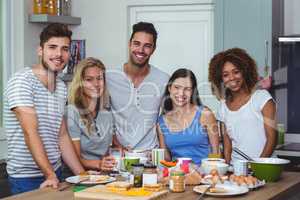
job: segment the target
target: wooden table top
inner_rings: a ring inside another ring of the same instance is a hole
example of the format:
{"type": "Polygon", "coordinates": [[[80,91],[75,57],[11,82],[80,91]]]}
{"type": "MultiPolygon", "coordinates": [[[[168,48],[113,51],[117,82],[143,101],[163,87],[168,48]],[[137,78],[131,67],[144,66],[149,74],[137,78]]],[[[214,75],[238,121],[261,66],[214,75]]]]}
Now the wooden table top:
{"type": "MultiPolygon", "coordinates": [[[[280,180],[274,183],[268,183],[264,186],[248,193],[240,196],[230,197],[225,198],[231,200],[255,200],[259,199],[263,200],[272,199],[285,199],[289,196],[294,196],[296,192],[300,192],[300,172],[283,172],[282,176],[281,176],[280,180]]],[[[7,200],[11,200],[15,199],[22,200],[51,200],[55,199],[72,200],[74,199],[73,193],[71,190],[71,188],[65,191],[58,191],[54,189],[48,188],[44,188],[21,194],[12,196],[4,199],[7,200]]],[[[184,193],[170,193],[163,199],[170,200],[194,200],[200,195],[192,191],[193,187],[187,187],[184,193]]],[[[220,200],[220,198],[205,196],[205,200],[216,200],[214,199],[220,200]]],[[[82,200],[84,199],[76,198],[76,200],[82,200]]]]}

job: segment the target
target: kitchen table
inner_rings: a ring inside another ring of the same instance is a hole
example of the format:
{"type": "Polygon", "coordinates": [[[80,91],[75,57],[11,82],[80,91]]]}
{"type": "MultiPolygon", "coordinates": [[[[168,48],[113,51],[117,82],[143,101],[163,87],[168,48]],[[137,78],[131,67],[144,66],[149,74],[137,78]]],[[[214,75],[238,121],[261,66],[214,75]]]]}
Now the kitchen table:
{"type": "MultiPolygon", "coordinates": [[[[283,200],[294,199],[299,199],[300,195],[300,172],[283,172],[281,178],[278,182],[272,183],[268,183],[264,186],[248,193],[240,196],[230,197],[225,198],[230,200],[266,200],[270,199],[275,200],[285,199],[283,200]]],[[[49,188],[45,188],[5,198],[5,200],[54,200],[58,199],[69,200],[73,200],[74,198],[71,188],[65,191],[58,191],[54,189],[49,188]]],[[[193,187],[189,186],[184,193],[170,193],[163,199],[168,200],[194,200],[200,195],[192,191],[193,187]]],[[[219,198],[215,197],[205,196],[205,200],[219,200],[224,198],[219,198]]],[[[76,198],[76,200],[82,200],[84,199],[76,198]]]]}

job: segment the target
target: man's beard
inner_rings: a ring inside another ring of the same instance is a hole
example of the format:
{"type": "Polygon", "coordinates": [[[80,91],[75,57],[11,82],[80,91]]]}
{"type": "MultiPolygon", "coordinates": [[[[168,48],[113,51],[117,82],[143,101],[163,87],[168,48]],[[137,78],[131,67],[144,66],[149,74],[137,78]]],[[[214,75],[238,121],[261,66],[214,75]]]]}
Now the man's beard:
{"type": "Polygon", "coordinates": [[[132,64],[140,68],[142,68],[147,64],[148,64],[150,58],[148,58],[144,61],[146,62],[140,63],[135,62],[135,61],[132,55],[130,55],[130,60],[132,64]]]}
{"type": "Polygon", "coordinates": [[[42,56],[41,63],[42,65],[45,70],[49,73],[54,73],[56,75],[60,72],[56,71],[55,71],[51,69],[47,63],[46,61],[45,63],[45,61],[42,56]]]}

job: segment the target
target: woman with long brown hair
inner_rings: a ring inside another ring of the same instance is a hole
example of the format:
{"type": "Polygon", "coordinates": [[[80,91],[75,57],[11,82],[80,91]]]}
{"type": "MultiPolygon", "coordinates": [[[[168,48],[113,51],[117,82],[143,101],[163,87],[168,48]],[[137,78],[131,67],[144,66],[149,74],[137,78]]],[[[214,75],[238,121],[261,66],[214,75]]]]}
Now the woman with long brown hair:
{"type": "Polygon", "coordinates": [[[171,76],[169,80],[163,96],[162,115],[159,117],[157,127],[159,137],[160,147],[165,149],[166,160],[170,160],[182,157],[190,157],[195,164],[199,165],[201,164],[201,160],[208,157],[209,153],[218,154],[219,150],[218,132],[216,120],[210,109],[202,105],[201,103],[197,86],[197,81],[194,74],[190,69],[182,68],[175,71],[171,76]]]}

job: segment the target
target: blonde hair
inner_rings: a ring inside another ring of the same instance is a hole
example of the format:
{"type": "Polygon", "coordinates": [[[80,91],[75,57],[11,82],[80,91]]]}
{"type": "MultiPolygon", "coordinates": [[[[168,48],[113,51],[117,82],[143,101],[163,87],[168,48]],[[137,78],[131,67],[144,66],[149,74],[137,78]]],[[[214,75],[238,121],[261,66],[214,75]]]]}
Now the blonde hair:
{"type": "Polygon", "coordinates": [[[69,88],[68,103],[74,105],[78,110],[81,118],[85,126],[87,127],[88,133],[91,133],[91,131],[96,130],[96,127],[92,127],[93,121],[93,117],[91,111],[88,110],[88,104],[86,95],[84,93],[84,84],[83,86],[84,78],[84,74],[86,69],[90,67],[97,67],[103,71],[104,81],[104,89],[103,93],[100,98],[99,96],[98,102],[96,108],[100,110],[107,109],[110,107],[109,94],[106,85],[105,68],[104,64],[99,60],[95,58],[89,57],[85,59],[84,59],[77,64],[79,65],[76,65],[75,70],[74,76],[69,88]]]}

